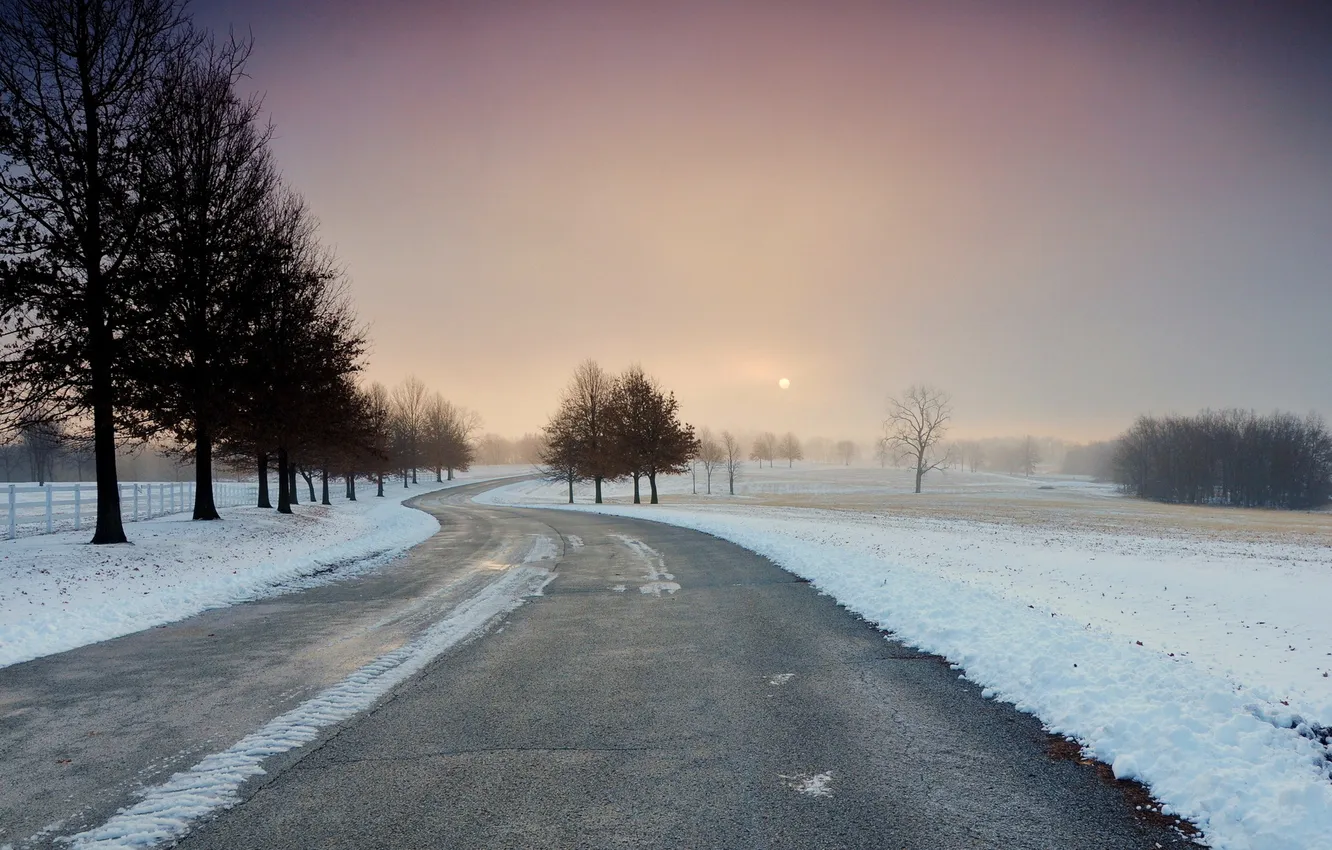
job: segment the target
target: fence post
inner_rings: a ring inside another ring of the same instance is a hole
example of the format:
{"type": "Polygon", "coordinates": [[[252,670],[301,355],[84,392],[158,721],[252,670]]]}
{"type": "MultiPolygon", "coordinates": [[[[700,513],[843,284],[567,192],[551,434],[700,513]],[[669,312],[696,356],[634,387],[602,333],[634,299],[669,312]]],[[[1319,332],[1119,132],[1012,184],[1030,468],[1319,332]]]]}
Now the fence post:
{"type": "Polygon", "coordinates": [[[45,492],[46,531],[49,535],[53,530],[52,503],[52,485],[49,483],[45,485],[46,493],[45,492]]]}
{"type": "Polygon", "coordinates": [[[11,483],[8,487],[8,539],[14,539],[16,535],[15,526],[16,504],[16,489],[15,485],[11,483]]]}
{"type": "Polygon", "coordinates": [[[79,531],[81,524],[81,484],[76,482],[74,492],[74,529],[79,531]]]}
{"type": "Polygon", "coordinates": [[[133,514],[132,521],[136,522],[139,521],[139,503],[140,485],[136,482],[133,486],[133,514]]]}

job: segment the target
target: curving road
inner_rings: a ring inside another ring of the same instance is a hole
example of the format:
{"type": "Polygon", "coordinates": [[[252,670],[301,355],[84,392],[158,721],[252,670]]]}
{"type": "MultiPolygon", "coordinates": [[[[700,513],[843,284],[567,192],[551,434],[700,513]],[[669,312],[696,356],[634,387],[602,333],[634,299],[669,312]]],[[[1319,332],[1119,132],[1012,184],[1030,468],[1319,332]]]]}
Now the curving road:
{"type": "Polygon", "coordinates": [[[478,485],[422,496],[415,504],[440,518],[442,532],[378,574],[209,613],[173,625],[0,670],[0,846],[53,846],[57,838],[95,826],[134,801],[137,786],[151,786],[239,739],[441,620],[549,542],[555,579],[481,638],[455,646],[356,720],[328,728],[311,744],[268,760],[265,774],[240,787],[241,804],[200,823],[178,846],[189,848],[565,847],[1148,848],[1182,845],[1179,835],[1139,817],[1117,788],[1101,783],[1092,769],[1047,757],[1047,737],[1034,719],[981,697],[942,662],[897,644],[763,558],[710,536],[657,524],[581,513],[493,508],[470,503],[478,485]]]}

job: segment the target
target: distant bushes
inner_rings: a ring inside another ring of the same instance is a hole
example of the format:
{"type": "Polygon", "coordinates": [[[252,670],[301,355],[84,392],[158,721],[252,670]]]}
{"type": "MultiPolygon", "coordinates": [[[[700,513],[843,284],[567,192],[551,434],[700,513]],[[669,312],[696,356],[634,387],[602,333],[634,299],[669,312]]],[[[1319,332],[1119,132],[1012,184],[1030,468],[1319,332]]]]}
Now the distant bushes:
{"type": "Polygon", "coordinates": [[[1140,417],[1118,442],[1114,457],[1115,480],[1126,490],[1138,496],[1166,502],[1302,509],[1323,506],[1332,496],[1332,438],[1320,416],[1301,417],[1279,412],[1263,416],[1241,410],[1203,411],[1195,416],[1140,417]]]}

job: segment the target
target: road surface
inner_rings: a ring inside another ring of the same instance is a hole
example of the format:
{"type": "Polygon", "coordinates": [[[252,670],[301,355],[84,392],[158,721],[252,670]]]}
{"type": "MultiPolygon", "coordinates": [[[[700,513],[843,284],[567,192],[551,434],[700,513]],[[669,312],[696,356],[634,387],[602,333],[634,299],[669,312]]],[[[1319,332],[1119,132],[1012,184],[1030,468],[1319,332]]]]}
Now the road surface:
{"type": "Polygon", "coordinates": [[[240,805],[199,822],[179,846],[186,848],[572,847],[1151,848],[1183,845],[1179,835],[1147,819],[1090,768],[1047,756],[1048,738],[1035,720],[987,699],[940,660],[899,645],[763,558],[707,535],[647,522],[570,512],[491,508],[469,502],[481,484],[423,496],[416,503],[441,519],[442,532],[377,574],[224,610],[0,671],[0,845],[45,846],[103,822],[149,787],[232,743],[419,633],[524,559],[536,540],[551,540],[555,577],[544,590],[475,640],[455,646],[359,718],[325,729],[312,744],[268,760],[265,774],[240,786],[240,805]]]}

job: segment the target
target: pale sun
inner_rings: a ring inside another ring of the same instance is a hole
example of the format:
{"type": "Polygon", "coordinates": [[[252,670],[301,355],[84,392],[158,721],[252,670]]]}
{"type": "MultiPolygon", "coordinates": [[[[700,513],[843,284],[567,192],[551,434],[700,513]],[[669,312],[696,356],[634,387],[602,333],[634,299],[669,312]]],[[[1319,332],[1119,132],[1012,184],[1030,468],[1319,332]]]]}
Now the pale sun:
{"type": "Polygon", "coordinates": [[[781,389],[785,390],[790,387],[790,383],[789,379],[783,377],[778,381],[778,385],[781,389]]]}

